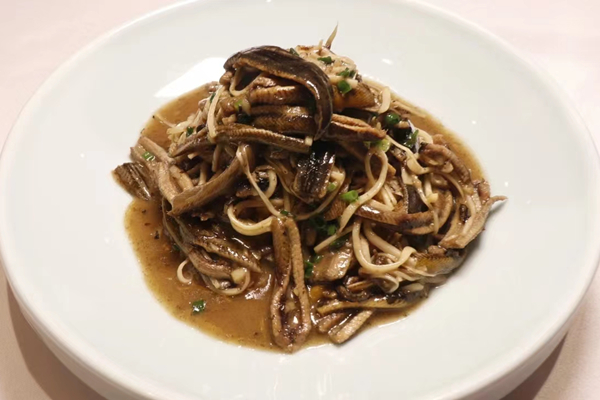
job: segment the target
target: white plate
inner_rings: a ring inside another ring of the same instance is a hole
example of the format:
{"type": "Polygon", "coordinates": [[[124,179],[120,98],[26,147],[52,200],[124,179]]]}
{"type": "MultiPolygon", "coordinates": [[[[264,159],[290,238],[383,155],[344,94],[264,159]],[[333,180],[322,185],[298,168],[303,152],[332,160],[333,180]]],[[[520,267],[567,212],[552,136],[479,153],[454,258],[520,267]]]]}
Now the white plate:
{"type": "Polygon", "coordinates": [[[597,264],[600,236],[598,164],[591,139],[560,91],[498,39],[464,21],[433,8],[413,2],[239,0],[186,3],[147,16],[99,40],[71,60],[49,79],[25,108],[6,143],[0,165],[0,248],[7,275],[24,313],[55,353],[79,376],[110,399],[375,399],[391,396],[404,399],[496,398],[506,393],[536,367],[557,343],[587,288],[597,264]],[[337,21],[341,26],[333,49],[354,59],[364,72],[390,84],[397,92],[433,113],[466,140],[480,160],[496,194],[506,194],[510,200],[493,214],[476,250],[457,274],[407,319],[366,332],[342,347],[327,345],[288,355],[262,352],[219,342],[172,318],[155,299],[146,286],[123,227],[123,213],[131,198],[113,182],[109,171],[128,157],[128,151],[151,112],[173,97],[220,75],[223,59],[239,49],[262,44],[282,45],[311,44],[327,36],[337,21]]]}

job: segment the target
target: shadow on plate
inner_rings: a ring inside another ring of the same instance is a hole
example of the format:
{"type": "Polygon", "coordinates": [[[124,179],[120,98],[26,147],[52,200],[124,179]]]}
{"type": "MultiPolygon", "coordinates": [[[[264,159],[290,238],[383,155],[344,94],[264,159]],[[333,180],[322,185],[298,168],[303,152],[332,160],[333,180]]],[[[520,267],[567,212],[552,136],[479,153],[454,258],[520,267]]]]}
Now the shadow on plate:
{"type": "Polygon", "coordinates": [[[543,386],[555,365],[564,344],[566,338],[563,338],[557,347],[535,372],[529,377],[519,386],[508,395],[501,400],[531,400],[535,399],[537,394],[543,386]]]}
{"type": "MultiPolygon", "coordinates": [[[[30,373],[51,400],[78,400],[82,399],[91,400],[107,400],[86,385],[68,370],[52,353],[41,340],[25,319],[22,314],[9,286],[7,290],[10,313],[18,344],[24,360],[30,373]]],[[[547,360],[522,384],[502,400],[533,400],[546,381],[558,358],[564,343],[564,338],[547,360]]]]}
{"type": "Polygon", "coordinates": [[[41,340],[25,319],[21,312],[11,289],[7,286],[7,294],[11,319],[19,347],[26,365],[31,375],[51,400],[105,400],[105,398],[96,393],[68,370],[53,354],[41,340]]]}

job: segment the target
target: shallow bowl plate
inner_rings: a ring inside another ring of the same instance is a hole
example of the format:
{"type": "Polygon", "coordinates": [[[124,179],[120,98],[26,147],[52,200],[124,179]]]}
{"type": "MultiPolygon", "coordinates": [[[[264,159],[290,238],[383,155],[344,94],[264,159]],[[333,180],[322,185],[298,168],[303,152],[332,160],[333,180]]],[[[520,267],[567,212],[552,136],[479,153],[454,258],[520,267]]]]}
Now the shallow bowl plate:
{"type": "Polygon", "coordinates": [[[54,352],[79,376],[107,397],[117,399],[378,399],[387,396],[404,399],[496,398],[505,394],[537,366],[558,342],[588,286],[597,265],[600,237],[598,162],[589,134],[556,87],[500,40],[466,22],[431,7],[414,2],[341,0],[267,1],[232,0],[185,3],[148,15],[95,42],[59,69],[27,104],[7,141],[0,164],[0,249],[6,273],[24,314],[54,352]],[[343,347],[327,345],[287,355],[258,351],[217,341],[172,318],[149,292],[124,230],[123,219],[130,197],[112,181],[110,170],[125,160],[145,121],[158,106],[192,88],[220,76],[224,59],[239,49],[265,44],[281,45],[312,44],[327,36],[338,21],[340,28],[333,50],[354,59],[362,72],[389,84],[398,93],[429,111],[466,141],[479,159],[495,193],[510,197],[493,215],[477,247],[457,274],[409,318],[365,332],[343,347]]]}

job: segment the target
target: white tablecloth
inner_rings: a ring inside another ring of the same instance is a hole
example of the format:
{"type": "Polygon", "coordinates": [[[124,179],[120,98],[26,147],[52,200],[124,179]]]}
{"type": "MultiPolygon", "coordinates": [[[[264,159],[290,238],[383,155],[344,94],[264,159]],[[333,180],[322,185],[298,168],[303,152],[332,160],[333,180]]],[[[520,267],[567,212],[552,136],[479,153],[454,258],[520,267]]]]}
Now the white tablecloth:
{"type": "MultiPolygon", "coordinates": [[[[548,71],[566,91],[577,107],[598,143],[600,136],[600,0],[549,1],[545,0],[431,0],[430,2],[475,22],[507,40],[548,71]]],[[[75,0],[1,0],[0,6],[0,149],[20,110],[36,89],[57,66],[87,43],[106,31],[146,12],[168,4],[171,0],[103,0],[98,2],[75,0]]],[[[70,373],[50,352],[26,323],[0,269],[0,399],[55,400],[85,399],[96,400],[102,399],[70,373]]],[[[583,400],[600,398],[600,278],[596,278],[568,334],[559,347],[535,374],[506,398],[512,400],[583,400]]]]}

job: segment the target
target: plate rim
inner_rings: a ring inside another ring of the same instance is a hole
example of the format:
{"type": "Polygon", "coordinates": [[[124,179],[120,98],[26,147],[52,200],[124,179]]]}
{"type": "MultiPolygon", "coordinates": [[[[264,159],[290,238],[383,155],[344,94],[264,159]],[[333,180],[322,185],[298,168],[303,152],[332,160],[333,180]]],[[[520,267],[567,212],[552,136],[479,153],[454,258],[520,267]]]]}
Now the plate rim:
{"type": "MultiPolygon", "coordinates": [[[[105,357],[84,341],[72,336],[67,328],[56,322],[26,295],[19,291],[19,280],[7,261],[12,250],[7,243],[11,239],[1,234],[5,229],[4,218],[0,218],[0,261],[9,284],[21,310],[32,327],[54,353],[59,350],[86,371],[107,384],[137,398],[156,400],[168,399],[177,400],[192,400],[192,398],[164,385],[153,383],[144,378],[139,378],[105,357]]],[[[509,42],[475,23],[453,12],[421,0],[378,0],[378,2],[400,3],[410,8],[414,8],[464,28],[472,34],[488,40],[539,79],[552,95],[552,100],[565,112],[583,144],[589,144],[587,151],[582,151],[596,174],[596,184],[592,189],[598,198],[600,191],[600,181],[597,176],[600,171],[600,156],[592,135],[570,97],[549,73],[531,60],[509,42]]],[[[182,0],[146,13],[107,31],[77,51],[57,67],[38,88],[21,109],[10,130],[0,154],[0,194],[6,192],[2,189],[6,184],[10,162],[15,154],[20,127],[31,115],[49,92],[82,61],[90,54],[122,33],[174,11],[192,4],[214,3],[218,0],[182,0]]],[[[534,340],[533,344],[508,361],[493,363],[486,375],[472,382],[462,383],[444,395],[445,399],[457,399],[471,396],[493,387],[526,365],[529,361],[543,353],[550,344],[554,348],[557,337],[561,337],[588,291],[599,266],[600,260],[600,237],[591,243],[596,249],[594,264],[586,267],[586,283],[568,300],[554,319],[552,326],[534,340]]],[[[0,217],[6,211],[5,196],[0,195],[0,217]]],[[[600,215],[600,203],[594,210],[600,215]]],[[[593,226],[600,226],[600,222],[592,222],[593,226]]],[[[66,362],[60,357],[61,362],[66,362]]]]}

